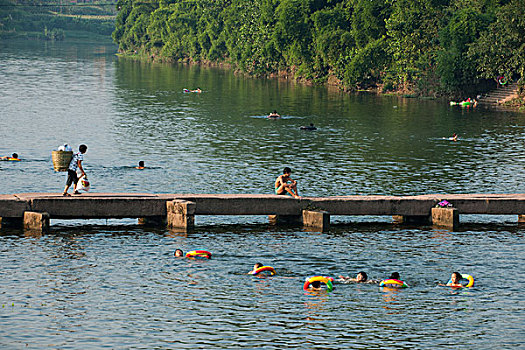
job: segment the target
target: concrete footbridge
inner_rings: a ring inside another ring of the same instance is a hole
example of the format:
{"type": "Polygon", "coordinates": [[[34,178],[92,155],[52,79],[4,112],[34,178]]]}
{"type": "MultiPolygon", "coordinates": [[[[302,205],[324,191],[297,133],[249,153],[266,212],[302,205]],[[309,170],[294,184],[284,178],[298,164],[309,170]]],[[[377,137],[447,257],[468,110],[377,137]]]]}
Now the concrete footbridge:
{"type": "Polygon", "coordinates": [[[320,231],[329,231],[331,215],[342,215],[393,216],[394,222],[422,225],[434,225],[455,229],[459,223],[459,214],[471,214],[518,215],[518,223],[525,223],[525,194],[435,194],[408,196],[358,195],[346,196],[318,197],[304,197],[297,199],[285,196],[262,194],[162,194],[118,193],[87,193],[66,198],[60,194],[40,193],[15,194],[0,195],[0,228],[4,226],[23,226],[25,229],[44,232],[49,229],[50,219],[81,219],[138,218],[141,224],[162,225],[183,230],[190,230],[194,227],[196,215],[268,215],[271,224],[291,224],[308,226],[320,231]],[[437,205],[444,200],[448,202],[448,206],[437,205]]]}

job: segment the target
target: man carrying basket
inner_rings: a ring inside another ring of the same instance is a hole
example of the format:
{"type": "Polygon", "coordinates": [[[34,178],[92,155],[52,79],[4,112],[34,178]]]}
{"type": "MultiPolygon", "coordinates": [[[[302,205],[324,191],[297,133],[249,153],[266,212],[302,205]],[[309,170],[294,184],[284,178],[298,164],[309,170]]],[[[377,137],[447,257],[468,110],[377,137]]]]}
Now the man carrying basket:
{"type": "Polygon", "coordinates": [[[68,192],[69,187],[74,183],[74,194],[81,194],[77,190],[77,186],[79,179],[77,174],[77,170],[80,169],[81,173],[81,177],[86,176],[86,175],[82,166],[83,155],[87,150],[87,146],[83,144],[79,146],[79,152],[75,153],[74,154],[69,165],[68,171],[68,175],[65,188],[62,196],[72,196],[68,192]]]}

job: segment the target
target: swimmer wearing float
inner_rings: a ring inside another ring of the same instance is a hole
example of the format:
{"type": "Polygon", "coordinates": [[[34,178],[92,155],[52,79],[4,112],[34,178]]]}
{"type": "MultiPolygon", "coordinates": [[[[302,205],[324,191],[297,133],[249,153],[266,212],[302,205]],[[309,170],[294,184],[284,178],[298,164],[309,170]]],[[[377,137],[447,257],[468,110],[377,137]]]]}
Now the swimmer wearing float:
{"type": "Polygon", "coordinates": [[[144,161],[139,161],[137,168],[136,166],[135,168],[140,170],[145,169],[145,165],[144,161]]]}
{"type": "Polygon", "coordinates": [[[458,288],[471,287],[474,285],[474,280],[472,276],[464,274],[460,274],[459,272],[453,272],[450,279],[447,283],[448,284],[438,284],[441,286],[446,286],[454,288],[458,288]],[[460,283],[462,279],[468,280],[468,283],[464,285],[460,283]]]}
{"type": "Polygon", "coordinates": [[[309,285],[309,289],[314,290],[322,290],[321,286],[321,282],[319,281],[315,281],[313,282],[309,285]]]}
{"type": "Polygon", "coordinates": [[[253,268],[250,272],[247,273],[249,274],[255,274],[256,271],[263,266],[261,262],[260,264],[259,262],[255,264],[253,268]]]}
{"type": "Polygon", "coordinates": [[[398,272],[393,272],[388,279],[381,281],[379,285],[380,287],[393,288],[407,288],[408,286],[404,281],[400,280],[400,276],[398,272]]]}
{"type": "Polygon", "coordinates": [[[379,281],[371,280],[369,280],[366,272],[362,271],[356,275],[356,278],[347,277],[340,275],[338,281],[338,282],[347,283],[351,282],[360,283],[376,284],[380,282],[379,281]]]}
{"type": "Polygon", "coordinates": [[[301,126],[300,129],[302,130],[304,130],[313,131],[318,129],[315,127],[313,123],[309,123],[311,124],[308,126],[301,126]]]}
{"type": "Polygon", "coordinates": [[[270,266],[265,266],[260,263],[256,263],[253,268],[254,269],[247,274],[256,275],[260,275],[260,274],[273,276],[274,274],[275,276],[276,272],[274,268],[270,266]]]}
{"type": "Polygon", "coordinates": [[[194,250],[186,253],[185,256],[187,258],[193,259],[200,258],[211,259],[212,255],[209,251],[201,250],[194,250]]]}
{"type": "Polygon", "coordinates": [[[8,156],[0,157],[0,161],[20,161],[19,157],[18,159],[18,155],[17,153],[13,153],[11,157],[8,156]]]}
{"type": "Polygon", "coordinates": [[[275,188],[275,194],[280,195],[286,195],[288,194],[295,198],[301,198],[298,194],[297,187],[297,182],[290,177],[292,170],[288,167],[283,168],[283,174],[277,177],[274,188],[275,188]]]}
{"type": "Polygon", "coordinates": [[[277,112],[275,109],[273,112],[269,114],[267,118],[272,119],[276,119],[281,117],[277,112]]]}
{"type": "Polygon", "coordinates": [[[303,290],[320,290],[322,289],[322,285],[323,283],[326,287],[327,291],[331,292],[334,288],[333,283],[333,278],[325,276],[310,276],[312,277],[307,277],[303,286],[303,290]]]}
{"type": "Polygon", "coordinates": [[[174,253],[175,258],[176,257],[184,257],[193,259],[196,258],[203,258],[210,259],[212,255],[210,252],[202,250],[195,250],[188,252],[185,255],[184,252],[180,249],[176,249],[174,253]]]}
{"type": "Polygon", "coordinates": [[[453,272],[449,281],[445,286],[456,287],[463,287],[463,286],[460,282],[461,278],[462,278],[460,273],[458,272],[453,272]]]}
{"type": "Polygon", "coordinates": [[[184,89],[183,90],[184,93],[201,93],[202,91],[199,87],[198,88],[194,90],[184,89]]]}

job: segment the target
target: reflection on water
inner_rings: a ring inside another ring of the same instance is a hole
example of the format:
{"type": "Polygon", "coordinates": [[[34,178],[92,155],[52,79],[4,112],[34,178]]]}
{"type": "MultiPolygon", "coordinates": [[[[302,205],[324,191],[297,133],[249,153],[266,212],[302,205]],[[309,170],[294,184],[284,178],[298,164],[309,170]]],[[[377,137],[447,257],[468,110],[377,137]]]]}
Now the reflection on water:
{"type": "Polygon", "coordinates": [[[84,141],[89,147],[85,162],[94,191],[271,193],[273,180],[285,164],[291,166],[304,195],[381,194],[403,194],[449,192],[524,192],[524,185],[520,180],[524,167],[525,118],[523,114],[454,108],[443,102],[368,95],[350,95],[331,90],[301,86],[275,80],[260,80],[236,76],[229,71],[191,66],[142,63],[113,57],[114,47],[105,46],[73,48],[64,44],[50,45],[43,48],[34,43],[30,47],[5,44],[0,65],[4,128],[0,132],[2,139],[0,153],[8,154],[18,150],[24,161],[20,164],[1,164],[0,192],[7,193],[34,191],[59,191],[65,177],[51,171],[49,152],[65,141],[77,145],[84,141]],[[286,117],[279,120],[257,119],[275,109],[286,117]],[[185,94],[182,89],[197,87],[204,89],[202,94],[185,94]],[[137,172],[134,168],[140,159],[146,161],[147,171],[137,172]],[[299,129],[311,122],[319,128],[314,133],[299,129]],[[461,140],[453,142],[446,138],[455,132],[461,140]]]}
{"type": "Polygon", "coordinates": [[[234,230],[200,228],[193,234],[174,236],[163,230],[146,230],[135,226],[78,228],[54,226],[51,234],[36,238],[25,238],[10,230],[0,239],[0,276],[3,282],[0,288],[0,337],[9,348],[27,343],[29,348],[56,347],[94,348],[107,347],[186,347],[212,348],[260,347],[281,348],[287,344],[294,349],[298,339],[315,346],[328,343],[337,348],[378,347],[392,339],[404,348],[433,348],[449,344],[451,332],[461,338],[477,333],[469,342],[473,348],[485,348],[493,344],[508,348],[524,339],[519,325],[524,320],[520,304],[523,281],[507,277],[519,275],[523,251],[523,231],[515,227],[511,230],[464,231],[454,234],[452,240],[436,240],[431,230],[400,230],[392,233],[389,225],[377,225],[369,232],[347,226],[333,229],[330,233],[313,235],[300,231],[284,230],[274,233],[252,226],[239,226],[234,230]],[[302,289],[305,277],[312,274],[351,275],[365,269],[372,279],[381,279],[398,269],[410,287],[401,291],[380,289],[377,285],[340,284],[330,293],[324,291],[306,292],[302,289]],[[468,290],[454,290],[436,285],[447,280],[455,269],[476,276],[476,287],[468,290]],[[212,250],[212,260],[175,259],[172,254],[177,247],[187,251],[199,248],[212,250]],[[258,260],[275,266],[278,275],[261,278],[245,274],[258,260]]]}
{"type": "MultiPolygon", "coordinates": [[[[522,271],[524,230],[513,221],[506,226],[466,225],[458,232],[375,224],[334,225],[328,234],[260,225],[229,225],[230,217],[200,218],[196,232],[188,234],[174,230],[150,229],[129,225],[100,226],[96,223],[56,221],[50,235],[23,235],[19,230],[3,230],[0,239],[0,339],[5,348],[276,348],[290,347],[381,348],[414,348],[454,347],[458,343],[471,348],[518,347],[523,344],[522,282],[518,277],[522,271]],[[338,284],[333,292],[305,292],[302,288],[306,275],[353,275],[364,269],[371,279],[382,279],[397,270],[410,287],[402,291],[383,291],[376,285],[338,284]],[[465,291],[435,286],[456,270],[476,276],[476,287],[465,291]],[[174,249],[212,251],[212,260],[174,259],[174,249]],[[261,279],[246,274],[257,261],[276,268],[278,275],[261,279]]],[[[257,80],[236,76],[229,71],[177,65],[139,63],[114,57],[115,46],[28,42],[18,43],[0,42],[0,103],[3,107],[0,134],[0,154],[20,153],[22,162],[0,162],[0,193],[61,191],[66,175],[53,172],[49,152],[64,142],[89,145],[84,162],[94,191],[232,193],[271,193],[274,178],[286,164],[292,167],[303,195],[384,194],[412,194],[442,192],[523,192],[525,118],[522,114],[453,108],[444,102],[345,94],[332,90],[302,86],[274,80],[257,80]],[[276,108],[285,118],[270,121],[263,116],[276,108]],[[203,88],[202,94],[183,94],[183,88],[203,88]],[[306,132],[299,127],[313,122],[319,130],[306,132]],[[142,159],[148,167],[140,172],[133,167],[142,159]],[[454,132],[461,137],[457,143],[446,139],[454,132]]],[[[266,218],[245,217],[235,222],[267,222],[266,218]]]]}

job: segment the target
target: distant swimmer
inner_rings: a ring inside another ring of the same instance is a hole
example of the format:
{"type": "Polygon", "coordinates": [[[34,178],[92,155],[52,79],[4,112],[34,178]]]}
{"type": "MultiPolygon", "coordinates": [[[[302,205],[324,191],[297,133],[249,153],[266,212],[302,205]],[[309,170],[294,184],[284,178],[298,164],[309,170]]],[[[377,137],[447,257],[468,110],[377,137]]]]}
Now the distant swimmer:
{"type": "Polygon", "coordinates": [[[19,157],[17,153],[13,153],[12,156],[8,156],[0,157],[0,161],[20,161],[19,157]]]}
{"type": "Polygon", "coordinates": [[[275,109],[273,112],[269,114],[267,118],[272,119],[277,119],[282,117],[277,113],[277,112],[275,109]]]}
{"type": "Polygon", "coordinates": [[[314,126],[313,122],[312,124],[311,122],[309,126],[301,126],[300,129],[303,130],[307,130],[311,131],[316,130],[318,129],[314,126]]]}
{"type": "Polygon", "coordinates": [[[185,93],[201,93],[202,91],[198,86],[197,88],[193,90],[185,89],[187,88],[183,89],[184,94],[185,93]]]}
{"type": "Polygon", "coordinates": [[[182,250],[180,249],[176,249],[174,253],[174,256],[177,257],[184,257],[184,254],[182,250]]]}
{"type": "Polygon", "coordinates": [[[140,170],[145,169],[145,165],[144,161],[139,161],[137,168],[136,166],[135,168],[140,170]]]}
{"type": "Polygon", "coordinates": [[[347,283],[351,282],[360,283],[364,283],[375,284],[379,283],[379,281],[371,280],[369,280],[366,272],[362,271],[356,275],[356,278],[347,277],[343,276],[339,276],[338,282],[347,283]]]}
{"type": "Polygon", "coordinates": [[[456,133],[453,133],[452,138],[451,136],[450,140],[455,141],[459,140],[458,139],[458,137],[456,133]]]}

